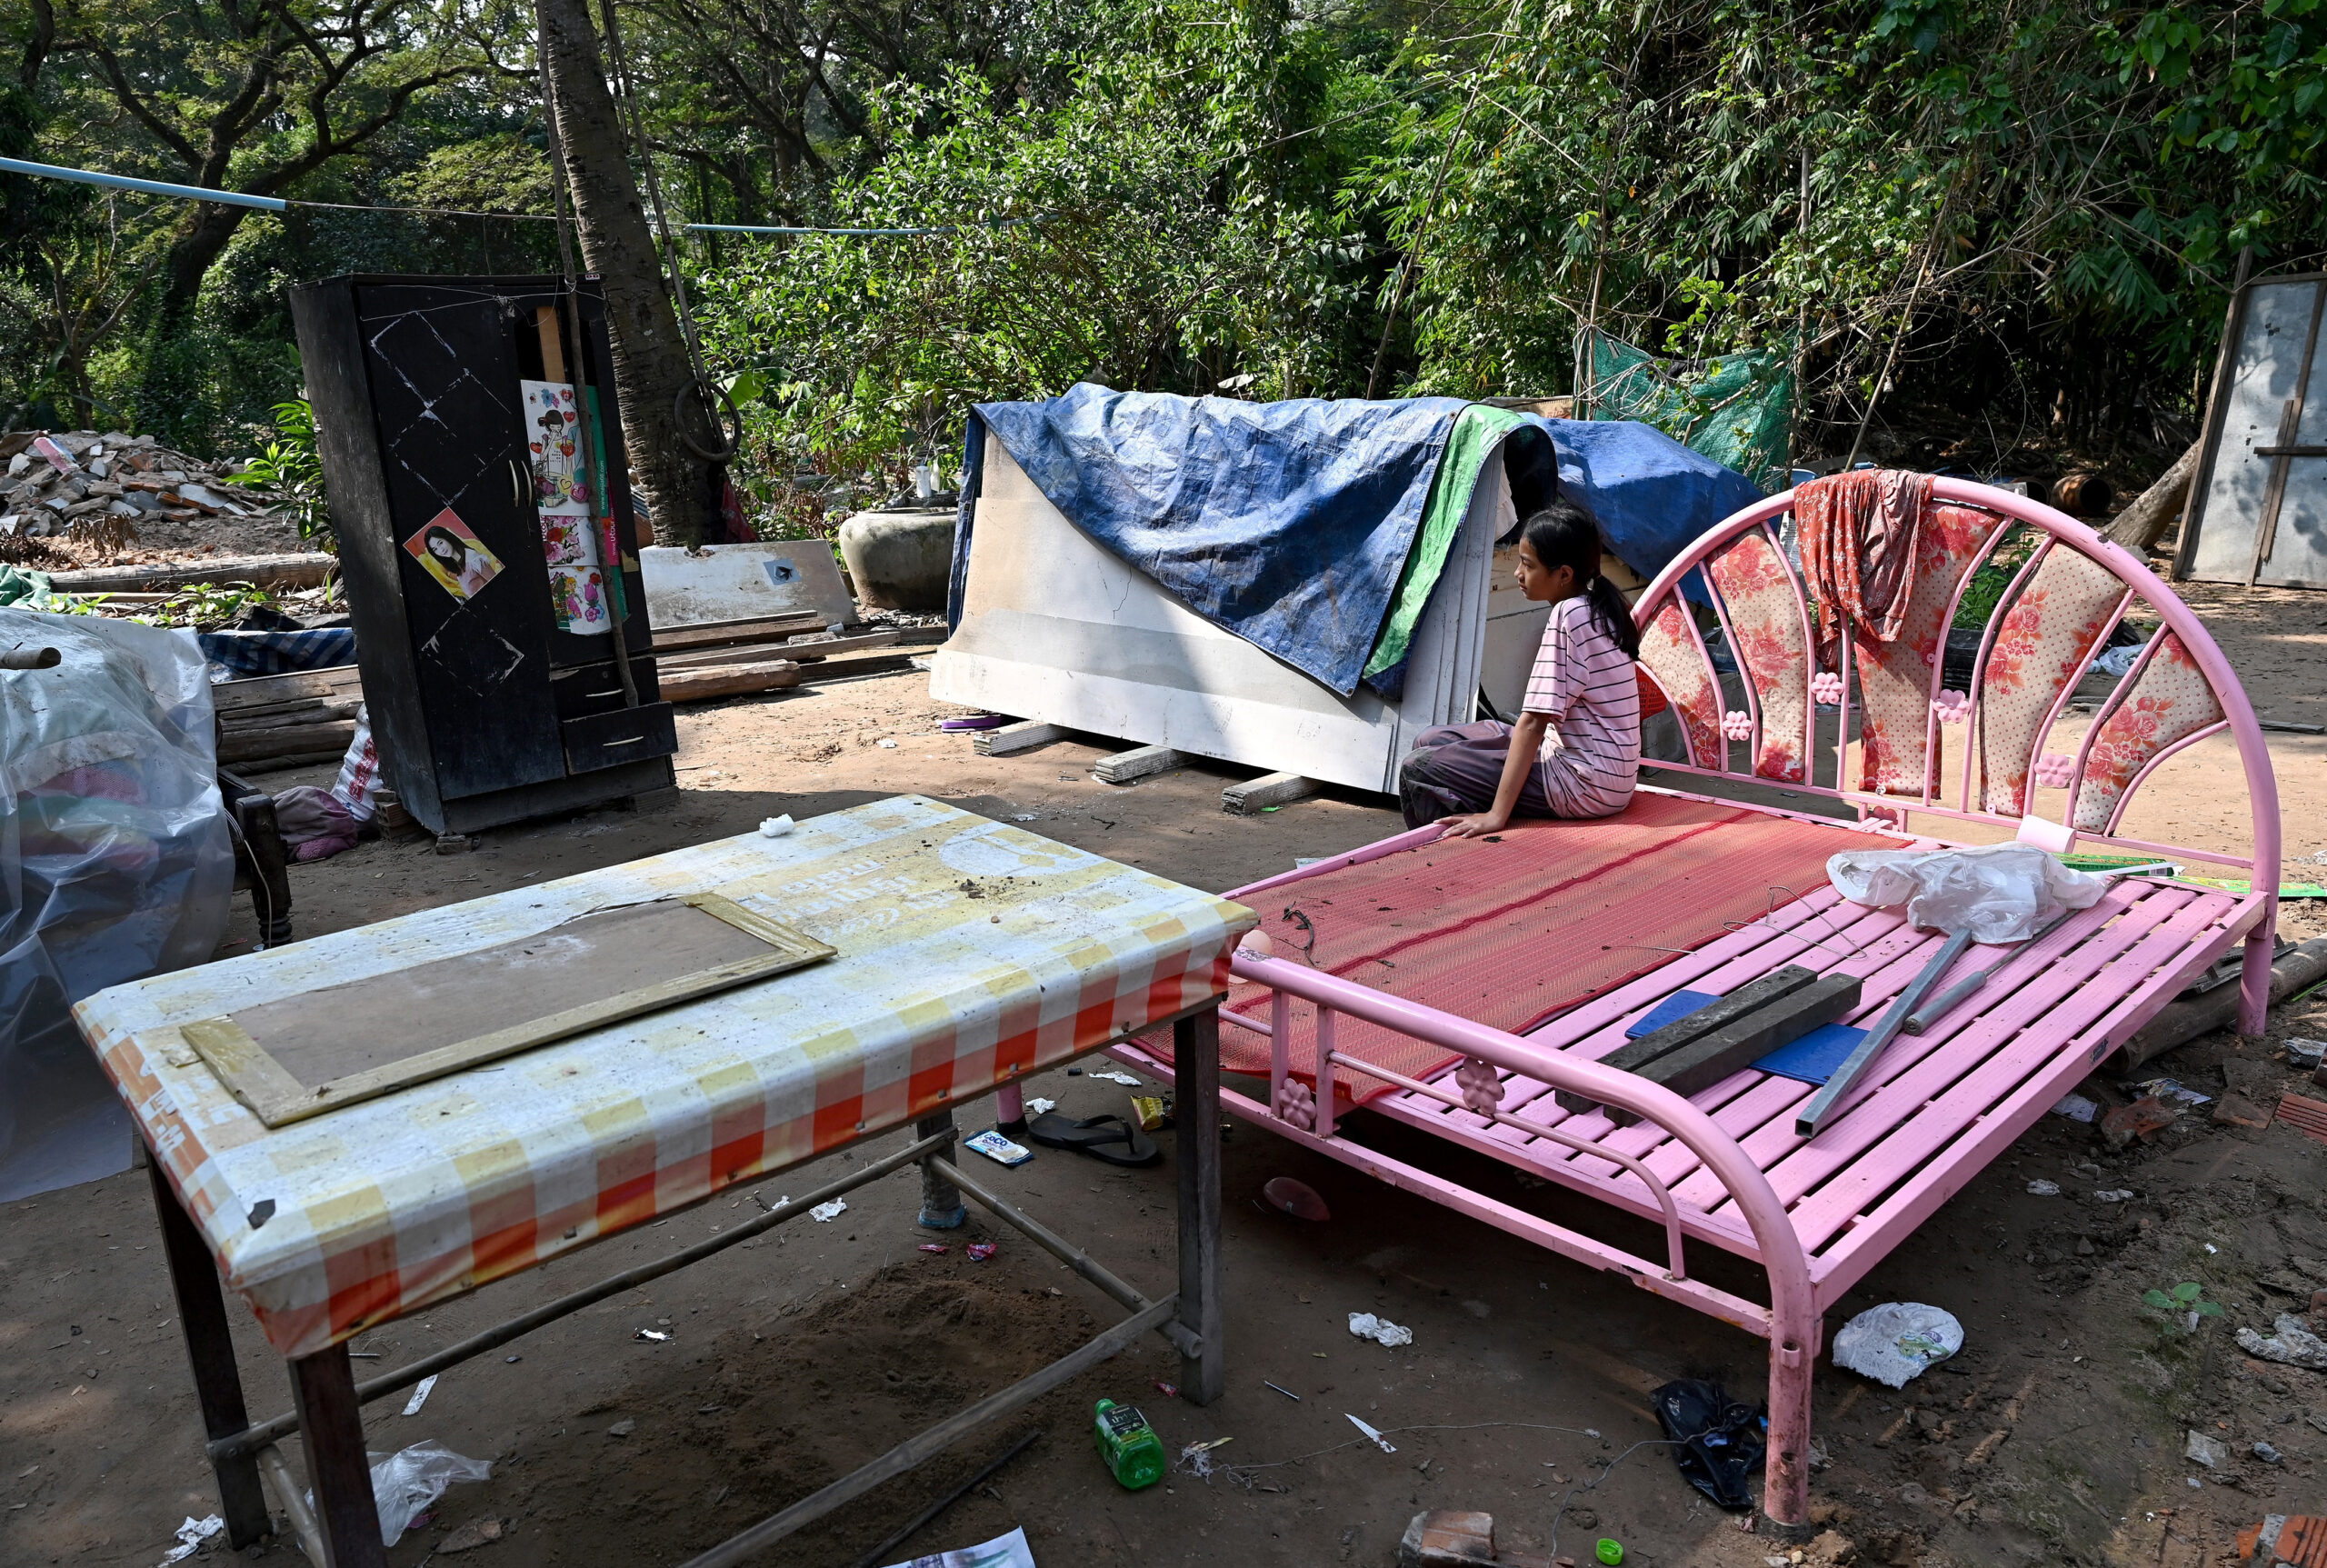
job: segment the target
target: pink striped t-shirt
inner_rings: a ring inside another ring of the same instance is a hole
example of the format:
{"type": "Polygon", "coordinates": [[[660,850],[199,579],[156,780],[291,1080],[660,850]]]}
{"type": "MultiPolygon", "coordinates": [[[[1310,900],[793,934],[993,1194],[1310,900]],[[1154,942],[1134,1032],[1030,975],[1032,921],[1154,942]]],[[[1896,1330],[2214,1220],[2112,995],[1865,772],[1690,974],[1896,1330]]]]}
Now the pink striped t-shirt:
{"type": "Polygon", "coordinates": [[[1640,754],[1640,708],[1635,664],[1596,622],[1587,597],[1578,594],[1553,605],[1529,682],[1523,708],[1552,718],[1539,754],[1538,774],[1547,801],[1558,817],[1587,818],[1611,815],[1624,809],[1636,784],[1640,754]]]}

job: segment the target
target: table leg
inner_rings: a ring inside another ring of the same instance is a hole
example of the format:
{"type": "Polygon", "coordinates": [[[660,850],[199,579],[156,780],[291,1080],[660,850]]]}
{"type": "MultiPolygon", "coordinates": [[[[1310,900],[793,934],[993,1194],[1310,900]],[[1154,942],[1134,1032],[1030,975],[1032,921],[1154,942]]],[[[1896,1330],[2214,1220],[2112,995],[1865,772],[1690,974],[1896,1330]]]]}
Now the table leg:
{"type": "MultiPolygon", "coordinates": [[[[165,1253],[207,1440],[215,1441],[245,1431],[248,1422],[217,1271],[207,1246],[170,1186],[158,1160],[149,1159],[147,1166],[165,1253]]],[[[228,1539],[235,1549],[253,1544],[270,1533],[271,1523],[255,1459],[243,1455],[214,1463],[228,1539]]]]}
{"type": "Polygon", "coordinates": [[[1215,1006],[1174,1023],[1174,1115],[1176,1125],[1179,1263],[1179,1323],[1202,1338],[1200,1354],[1183,1358],[1180,1382],[1184,1396],[1196,1404],[1207,1404],[1224,1393],[1224,1292],[1221,1237],[1221,1174],[1218,1010],[1215,1006]]]}
{"type": "Polygon", "coordinates": [[[351,1366],[345,1343],[289,1363],[315,1513],[327,1560],[315,1568],[385,1568],[386,1562],[351,1366]]]}
{"type": "MultiPolygon", "coordinates": [[[[958,1187],[937,1173],[929,1157],[922,1160],[922,1196],[918,1223],[925,1228],[946,1230],[957,1229],[966,1222],[967,1213],[958,1187]]],[[[915,1123],[915,1139],[924,1139],[949,1132],[955,1126],[951,1110],[946,1110],[915,1123]]],[[[944,1153],[953,1152],[950,1144],[944,1153]]]]}

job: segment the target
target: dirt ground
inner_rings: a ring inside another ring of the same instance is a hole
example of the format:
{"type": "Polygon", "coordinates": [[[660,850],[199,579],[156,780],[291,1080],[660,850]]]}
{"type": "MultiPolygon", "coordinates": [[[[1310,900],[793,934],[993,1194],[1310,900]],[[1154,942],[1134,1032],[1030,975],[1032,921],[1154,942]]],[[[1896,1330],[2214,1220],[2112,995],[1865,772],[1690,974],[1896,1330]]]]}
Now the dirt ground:
{"type": "MultiPolygon", "coordinates": [[[[2174,1568],[2222,1560],[2235,1530],[2273,1513],[2327,1512],[2327,1376],[2248,1359],[2231,1339],[2327,1286],[2326,1146],[2291,1129],[2217,1126],[2202,1110],[2121,1154],[2077,1122],[2052,1116],[1963,1190],[1826,1320],[1889,1300],[1931,1301],[1962,1319],[1964,1353],[1897,1393],[1821,1362],[1812,1540],[1754,1534],[1688,1488],[1660,1445],[1648,1392],[1673,1376],[1709,1376],[1757,1401],[1766,1376],[1759,1341],[1241,1126],[1224,1147],[1230,1392],[1206,1409],[1164,1393],[1177,1358],[1154,1339],[771,1552],[765,1561],[844,1568],[1027,1429],[1038,1442],[882,1562],[976,1543],[1023,1525],[1040,1563],[1391,1564],[1406,1520],[1428,1506],[1491,1511],[1504,1544],[1578,1556],[1612,1536],[1635,1564],[2144,1563],[2174,1568]],[[1213,1473],[1125,1493],[1091,1452],[1090,1404],[1102,1395],[1139,1403],[1171,1450],[1223,1438],[1213,1473]],[[1258,1189],[1281,1174],[1314,1185],[1333,1217],[1304,1224],[1262,1204],[1258,1189]],[[2186,1333],[2140,1299],[2188,1280],[2224,1309],[2186,1333]],[[1412,1327],[1412,1346],[1386,1350],[1346,1332],[1357,1310],[1412,1327]],[[2182,1458],[2189,1430],[2219,1436],[2232,1458],[2211,1471],[2182,1458]],[[1394,1456],[1356,1437],[1349,1413],[1387,1433],[1394,1456]]],[[[416,1416],[393,1398],[366,1412],[370,1445],[382,1453],[432,1440],[495,1465],[491,1481],[456,1487],[390,1554],[398,1568],[435,1561],[453,1529],[488,1515],[506,1525],[481,1564],[675,1563],[1077,1343],[1116,1309],[1027,1242],[978,1219],[928,1254],[907,1173],[863,1188],[834,1223],[794,1223],[448,1372],[416,1416]]],[[[1097,746],[1065,743],[1009,759],[975,758],[968,736],[939,734],[923,676],[901,674],[684,711],[678,799],[645,812],[599,812],[485,835],[471,855],[384,841],[293,874],[301,935],[352,926],[907,790],[931,794],[1193,884],[1221,890],[1381,836],[1397,824],[1378,801],[1328,796],[1243,820],[1218,810],[1228,771],[1195,766],[1118,789],[1091,780],[1097,746]]],[[[10,1206],[0,1232],[0,1563],[155,1564],[181,1519],[217,1508],[141,1171],[10,1206]]],[[[1125,1172],[1057,1151],[988,1178],[1146,1291],[1172,1288],[1173,1167],[1125,1172]]],[[[756,1212],[740,1192],[358,1340],[385,1368],[756,1212]]],[[[2326,722],[2327,598],[2196,592],[2266,716],[2326,722]]],[[[2267,1105],[2292,1077],[2269,1055],[2284,1034],[2327,1034],[2326,995],[2283,1010],[2261,1048],[2216,1034],[2150,1068],[2267,1105]]],[[[2238,834],[2223,756],[2203,746],[2158,775],[2133,824],[2230,848],[2238,834]]],[[[1364,1137],[1513,1203],[1614,1238],[1630,1223],[1445,1147],[1420,1148],[1369,1117],[1364,1137]]],[[[2321,738],[2274,734],[2291,858],[2327,852],[2321,738]]],[[[230,1306],[255,1416],[286,1405],[285,1376],[238,1303],[230,1306]]],[[[1058,1070],[1028,1085],[1074,1115],[1122,1109],[1129,1089],[1058,1070]]],[[[770,1201],[900,1144],[899,1135],[756,1187],[770,1201]]],[[[1728,1288],[1757,1292],[1751,1271],[1698,1247],[1692,1266],[1728,1288]]],[[[225,952],[245,951],[254,933],[245,913],[225,952]]]]}

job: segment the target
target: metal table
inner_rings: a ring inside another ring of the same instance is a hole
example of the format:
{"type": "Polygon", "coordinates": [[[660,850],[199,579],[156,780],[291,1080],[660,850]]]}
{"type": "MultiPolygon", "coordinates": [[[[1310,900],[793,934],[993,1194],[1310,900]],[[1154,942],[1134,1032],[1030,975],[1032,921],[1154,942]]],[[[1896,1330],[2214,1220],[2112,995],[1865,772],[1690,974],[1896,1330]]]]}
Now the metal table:
{"type": "Polygon", "coordinates": [[[1154,1332],[1181,1351],[1184,1396],[1206,1403],[1224,1387],[1219,1214],[1217,1014],[1232,948],[1254,920],[1242,906],[921,797],[903,796],[809,821],[785,838],[734,838],[114,988],[81,1003],[75,1014],[151,1150],[154,1193],[231,1543],[241,1547],[271,1530],[263,1475],[313,1560],[337,1568],[384,1564],[359,1420],[359,1407],[600,1300],[753,1237],[838,1194],[917,1163],[924,1225],[959,1225],[966,1194],[1120,1302],[1129,1314],[1066,1357],[959,1412],[857,1471],[691,1561],[689,1568],[735,1563],[1154,1332]],[[831,961],[601,1028],[272,1129],[233,1096],[186,1043],[182,1025],[536,934],[596,909],[711,891],[837,948],[831,961]],[[1168,1023],[1177,1044],[1179,1292],[1153,1301],[954,1164],[954,1107],[1047,1067],[1168,1023]],[[355,1334],[826,1154],[911,1124],[914,1143],[709,1240],[602,1281],[366,1383],[355,1383],[345,1343],[355,1334]],[[288,1363],[295,1410],[250,1422],[228,1335],[221,1273],[288,1363]],[[278,1445],[297,1431],[317,1505],[310,1513],[278,1445]]]}

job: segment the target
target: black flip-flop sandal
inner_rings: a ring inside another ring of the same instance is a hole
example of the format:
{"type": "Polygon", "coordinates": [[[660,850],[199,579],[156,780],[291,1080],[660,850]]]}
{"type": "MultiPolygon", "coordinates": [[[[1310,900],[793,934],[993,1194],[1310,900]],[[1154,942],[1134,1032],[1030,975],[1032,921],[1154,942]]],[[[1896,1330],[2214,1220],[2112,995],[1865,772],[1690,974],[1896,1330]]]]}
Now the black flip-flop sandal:
{"type": "Polygon", "coordinates": [[[1161,1150],[1137,1128],[1120,1115],[1104,1114],[1075,1121],[1052,1110],[1029,1121],[1027,1134],[1037,1144],[1086,1154],[1112,1164],[1131,1167],[1148,1167],[1161,1161],[1161,1150]]]}

